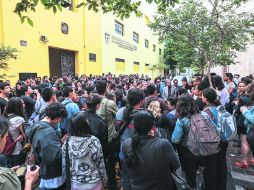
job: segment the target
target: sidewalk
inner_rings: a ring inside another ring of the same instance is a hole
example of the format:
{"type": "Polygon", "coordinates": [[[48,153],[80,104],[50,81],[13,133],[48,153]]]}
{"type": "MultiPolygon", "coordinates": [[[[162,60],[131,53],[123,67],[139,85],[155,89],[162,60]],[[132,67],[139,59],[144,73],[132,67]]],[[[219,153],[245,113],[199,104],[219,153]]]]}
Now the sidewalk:
{"type": "Polygon", "coordinates": [[[227,153],[227,158],[228,170],[232,172],[231,173],[235,183],[235,185],[242,187],[249,190],[254,190],[254,167],[249,167],[249,169],[244,169],[234,166],[234,162],[240,161],[241,160],[241,156],[240,147],[238,147],[234,146],[238,143],[234,142],[230,142],[229,145],[227,153]]]}

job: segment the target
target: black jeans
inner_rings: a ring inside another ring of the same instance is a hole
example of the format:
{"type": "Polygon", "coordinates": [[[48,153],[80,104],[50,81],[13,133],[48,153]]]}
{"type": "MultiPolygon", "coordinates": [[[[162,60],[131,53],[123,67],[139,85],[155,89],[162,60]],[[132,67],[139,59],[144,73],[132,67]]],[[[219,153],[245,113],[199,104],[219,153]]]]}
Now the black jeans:
{"type": "Polygon", "coordinates": [[[106,171],[108,179],[107,186],[108,190],[116,190],[116,179],[115,162],[115,145],[111,142],[107,144],[106,153],[105,157],[104,155],[105,161],[105,163],[106,171]]]}
{"type": "Polygon", "coordinates": [[[185,173],[186,177],[186,179],[190,187],[194,188],[197,186],[196,183],[196,172],[198,168],[198,157],[194,156],[189,150],[187,147],[183,146],[177,146],[177,148],[182,169],[185,173]]]}
{"type": "Polygon", "coordinates": [[[203,173],[205,190],[226,190],[227,182],[227,172],[226,155],[228,144],[227,142],[221,142],[220,144],[220,148],[221,148],[220,152],[214,155],[203,157],[204,171],[203,173]]]}

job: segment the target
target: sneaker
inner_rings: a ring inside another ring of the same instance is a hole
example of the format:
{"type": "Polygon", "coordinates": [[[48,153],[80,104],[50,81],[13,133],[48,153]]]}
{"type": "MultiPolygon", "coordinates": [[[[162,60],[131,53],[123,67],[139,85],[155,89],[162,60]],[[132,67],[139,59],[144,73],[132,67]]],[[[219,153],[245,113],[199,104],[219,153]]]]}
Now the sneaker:
{"type": "MultiPolygon", "coordinates": [[[[235,166],[240,168],[247,169],[249,168],[249,166],[247,162],[235,162],[234,164],[235,166]]],[[[253,164],[254,164],[254,163],[253,162],[253,164]]]]}

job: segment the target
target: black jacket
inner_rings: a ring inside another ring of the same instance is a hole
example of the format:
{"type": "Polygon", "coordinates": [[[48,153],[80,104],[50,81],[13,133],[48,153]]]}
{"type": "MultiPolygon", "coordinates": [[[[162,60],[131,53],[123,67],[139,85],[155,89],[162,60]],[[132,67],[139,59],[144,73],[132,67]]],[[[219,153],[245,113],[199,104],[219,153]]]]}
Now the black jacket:
{"type": "Polygon", "coordinates": [[[40,174],[42,179],[51,179],[62,176],[62,159],[61,144],[61,140],[60,136],[54,128],[48,122],[42,121],[40,122],[39,122],[28,132],[28,136],[31,143],[32,143],[33,153],[35,157],[36,161],[40,166],[40,174]]]}
{"type": "Polygon", "coordinates": [[[132,181],[131,185],[133,190],[142,190],[146,189],[159,190],[170,190],[174,189],[173,180],[171,173],[171,171],[175,171],[180,165],[178,158],[172,146],[167,139],[161,139],[154,137],[149,138],[147,137],[140,137],[141,139],[136,151],[132,151],[131,144],[132,139],[127,139],[123,146],[123,151],[125,156],[131,152],[136,154],[137,161],[137,165],[133,166],[134,167],[129,168],[132,181]]]}
{"type": "Polygon", "coordinates": [[[95,113],[94,112],[86,111],[87,112],[83,112],[86,117],[88,120],[89,126],[90,126],[92,131],[92,135],[93,135],[99,139],[101,143],[104,156],[105,156],[105,152],[108,138],[108,130],[106,122],[99,116],[95,113]]]}

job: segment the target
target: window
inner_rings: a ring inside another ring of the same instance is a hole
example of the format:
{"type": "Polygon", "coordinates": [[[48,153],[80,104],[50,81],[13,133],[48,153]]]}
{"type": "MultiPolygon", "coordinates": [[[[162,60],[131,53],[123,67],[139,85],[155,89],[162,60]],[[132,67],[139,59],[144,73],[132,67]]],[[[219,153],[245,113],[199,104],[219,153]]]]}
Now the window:
{"type": "Polygon", "coordinates": [[[155,53],[156,49],[156,45],[153,44],[153,50],[155,53]]]}
{"type": "Polygon", "coordinates": [[[96,62],[96,54],[92,53],[89,53],[89,61],[94,62],[96,62]]]}
{"type": "Polygon", "coordinates": [[[159,55],[161,55],[161,49],[159,49],[159,55]]]}
{"type": "Polygon", "coordinates": [[[125,60],[124,59],[116,58],[115,61],[115,68],[116,72],[120,72],[118,73],[123,72],[125,71],[125,60]]]}
{"type": "Polygon", "coordinates": [[[139,34],[138,34],[134,32],[133,33],[133,41],[137,43],[139,43],[139,34]]]}
{"type": "Polygon", "coordinates": [[[145,47],[148,48],[149,48],[149,42],[146,38],[145,40],[145,47]]]}
{"type": "Polygon", "coordinates": [[[115,21],[115,32],[118,34],[123,36],[124,32],[124,25],[117,21],[115,21]]]}
{"type": "Polygon", "coordinates": [[[134,72],[139,72],[140,71],[140,67],[139,62],[134,62],[134,69],[133,67],[134,72]]]}
{"type": "Polygon", "coordinates": [[[146,63],[145,66],[145,71],[146,73],[149,72],[149,64],[146,63]]]}
{"type": "Polygon", "coordinates": [[[118,62],[125,62],[125,60],[123,59],[116,58],[115,61],[118,62]]]}

